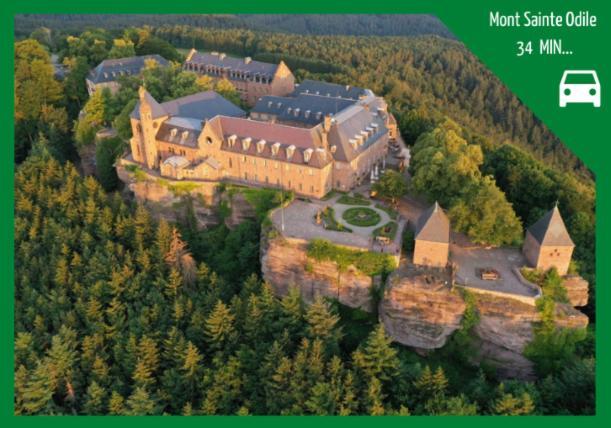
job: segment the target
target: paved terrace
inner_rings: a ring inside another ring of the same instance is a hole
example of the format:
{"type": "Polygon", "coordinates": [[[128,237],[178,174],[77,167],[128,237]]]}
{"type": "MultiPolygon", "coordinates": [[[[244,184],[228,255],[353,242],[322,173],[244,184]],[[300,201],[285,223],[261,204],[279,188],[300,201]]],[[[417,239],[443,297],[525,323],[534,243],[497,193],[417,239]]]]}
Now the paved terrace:
{"type": "Polygon", "coordinates": [[[377,201],[371,200],[371,204],[367,207],[377,212],[382,220],[374,226],[361,227],[350,224],[343,220],[342,214],[348,209],[356,206],[337,203],[341,195],[337,195],[327,200],[316,200],[309,202],[296,199],[284,209],[276,209],[272,214],[271,219],[276,229],[280,231],[287,237],[298,238],[308,240],[319,238],[326,239],[336,244],[392,254],[397,254],[400,247],[403,228],[406,222],[402,217],[392,220],[385,211],[375,207],[377,201]],[[328,206],[332,207],[336,221],[351,229],[352,233],[327,230],[320,225],[317,225],[315,220],[317,212],[328,206]],[[390,221],[397,221],[398,229],[394,241],[386,246],[375,243],[372,234],[374,230],[384,225],[390,221]],[[284,231],[282,232],[282,215],[284,215],[284,231]]]}
{"type": "Polygon", "coordinates": [[[513,294],[528,297],[535,297],[537,293],[534,289],[524,284],[514,270],[527,265],[525,258],[519,250],[514,248],[502,248],[462,247],[453,244],[450,248],[451,260],[457,265],[456,280],[458,284],[490,291],[513,294]],[[478,271],[483,268],[491,268],[497,270],[501,278],[497,280],[482,280],[478,271]]]}

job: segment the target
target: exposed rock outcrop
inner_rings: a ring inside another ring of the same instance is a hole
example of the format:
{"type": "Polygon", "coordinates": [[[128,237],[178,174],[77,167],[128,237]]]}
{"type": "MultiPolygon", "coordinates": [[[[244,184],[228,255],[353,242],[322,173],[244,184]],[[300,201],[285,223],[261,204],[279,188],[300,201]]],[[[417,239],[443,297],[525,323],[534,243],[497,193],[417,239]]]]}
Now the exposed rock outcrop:
{"type": "MultiPolygon", "coordinates": [[[[506,299],[485,295],[477,295],[476,304],[481,320],[475,328],[475,334],[480,342],[478,347],[479,351],[478,359],[484,359],[496,366],[500,377],[507,378],[534,379],[534,364],[523,355],[525,348],[534,338],[534,328],[541,320],[541,315],[536,307],[511,299],[506,299]]],[[[556,313],[555,318],[557,326],[565,328],[585,328],[589,322],[586,316],[569,305],[556,304],[556,313]]]]}
{"type": "Polygon", "coordinates": [[[229,216],[225,220],[225,224],[230,228],[234,227],[242,222],[247,219],[252,219],[256,217],[256,213],[254,208],[245,198],[242,194],[238,192],[229,197],[228,204],[230,208],[231,212],[229,216]]]}
{"type": "Polygon", "coordinates": [[[321,262],[310,259],[307,255],[307,242],[302,240],[288,239],[276,236],[271,238],[267,236],[262,240],[261,257],[261,262],[263,277],[272,287],[277,295],[282,296],[286,295],[291,286],[297,286],[306,302],[312,302],[316,296],[321,295],[338,299],[341,303],[351,307],[371,310],[371,296],[372,278],[360,272],[352,266],[345,271],[340,271],[335,262],[325,261],[321,262]]]}
{"type": "Polygon", "coordinates": [[[581,307],[587,305],[588,301],[588,288],[589,284],[585,279],[578,275],[568,275],[564,277],[564,285],[567,291],[567,295],[570,302],[572,306],[577,307],[581,307]]]}
{"type": "Polygon", "coordinates": [[[448,276],[442,271],[412,271],[407,276],[403,270],[399,270],[389,277],[383,299],[380,303],[379,312],[380,319],[384,325],[387,332],[393,339],[402,344],[428,350],[442,347],[454,331],[458,329],[466,306],[458,291],[450,288],[448,276]]]}
{"type": "MultiPolygon", "coordinates": [[[[397,342],[409,346],[422,353],[444,346],[455,331],[460,328],[466,304],[460,290],[452,287],[450,275],[443,270],[422,268],[409,264],[404,264],[388,278],[384,295],[378,306],[379,317],[389,335],[397,342]]],[[[318,294],[338,299],[344,305],[372,310],[371,278],[353,269],[340,274],[334,262],[316,262],[307,258],[307,241],[281,238],[276,231],[264,231],[261,248],[261,260],[263,275],[279,296],[285,295],[291,285],[298,286],[305,300],[309,302],[318,294]]],[[[479,323],[474,329],[477,353],[473,358],[474,362],[485,361],[496,367],[498,375],[503,378],[535,379],[534,364],[523,355],[525,349],[535,336],[535,328],[541,320],[541,314],[536,306],[512,298],[478,293],[474,294],[476,309],[479,315],[479,323]]],[[[589,319],[570,305],[556,303],[555,323],[561,328],[586,328],[589,319]]]]}

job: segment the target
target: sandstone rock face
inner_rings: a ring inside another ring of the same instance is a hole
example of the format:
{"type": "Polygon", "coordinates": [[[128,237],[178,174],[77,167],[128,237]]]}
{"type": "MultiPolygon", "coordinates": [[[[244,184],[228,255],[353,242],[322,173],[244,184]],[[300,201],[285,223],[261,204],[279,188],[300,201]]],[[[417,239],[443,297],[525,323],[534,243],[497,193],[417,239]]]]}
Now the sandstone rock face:
{"type": "Polygon", "coordinates": [[[585,279],[578,275],[569,275],[564,278],[564,285],[566,289],[569,300],[572,306],[577,307],[581,307],[587,305],[588,301],[588,288],[589,284],[585,279]]]}
{"type": "Polygon", "coordinates": [[[305,301],[310,303],[319,295],[335,298],[344,305],[371,311],[371,295],[372,279],[351,266],[347,271],[339,272],[336,263],[327,261],[321,262],[309,259],[307,255],[307,245],[305,241],[275,237],[271,239],[262,239],[261,260],[263,277],[272,287],[276,295],[283,296],[287,294],[291,285],[299,288],[305,301]]]}
{"type": "Polygon", "coordinates": [[[497,367],[499,377],[508,378],[533,379],[535,375],[533,363],[522,354],[526,346],[534,338],[533,323],[540,321],[540,315],[535,307],[512,299],[506,299],[485,295],[476,295],[477,307],[480,317],[480,321],[474,330],[479,342],[478,346],[479,354],[475,360],[487,360],[497,367]]]}
{"type": "MultiPolygon", "coordinates": [[[[444,346],[455,331],[460,328],[466,305],[458,289],[452,288],[449,273],[439,269],[429,269],[406,263],[389,276],[383,297],[378,306],[379,317],[389,335],[397,342],[410,347],[423,354],[444,346]]],[[[306,301],[310,302],[318,295],[336,298],[346,306],[372,311],[371,291],[372,280],[355,269],[340,273],[334,262],[318,262],[307,258],[307,241],[281,238],[276,230],[262,231],[261,260],[263,276],[271,285],[278,296],[286,295],[290,286],[297,286],[306,301]]],[[[477,354],[473,356],[474,363],[487,361],[496,367],[498,376],[502,378],[531,380],[535,378],[534,364],[523,355],[526,346],[534,339],[536,327],[541,320],[541,314],[535,306],[510,297],[474,293],[476,305],[480,320],[474,331],[477,354]]],[[[557,326],[565,328],[586,328],[589,319],[569,304],[556,303],[555,319],[557,326]]]]}
{"type": "Polygon", "coordinates": [[[254,208],[244,197],[241,193],[237,193],[232,195],[229,201],[229,205],[231,209],[231,213],[225,221],[226,225],[231,228],[241,223],[246,219],[253,219],[257,216],[254,208]]]}
{"type": "Polygon", "coordinates": [[[384,295],[379,307],[379,317],[389,335],[398,342],[405,345],[426,350],[441,348],[454,331],[458,329],[466,306],[458,291],[453,289],[442,280],[431,280],[431,276],[426,274],[420,275],[401,276],[395,273],[389,277],[384,295]]]}
{"type": "MultiPolygon", "coordinates": [[[[536,307],[511,299],[506,299],[485,295],[477,295],[477,307],[480,317],[480,322],[475,328],[475,333],[479,342],[479,354],[476,359],[486,360],[496,366],[498,375],[503,378],[535,379],[534,364],[523,355],[525,348],[534,338],[534,328],[541,319],[540,314],[536,307]]],[[[556,304],[556,312],[555,319],[557,327],[570,328],[586,328],[589,318],[569,305],[562,304],[556,304]]]]}
{"type": "MultiPolygon", "coordinates": [[[[173,182],[159,179],[142,171],[144,178],[136,179],[133,173],[127,171],[123,165],[117,165],[117,175],[125,184],[130,196],[134,198],[140,203],[145,204],[153,216],[158,219],[162,218],[171,222],[182,220],[187,214],[187,208],[184,197],[172,190],[173,182]]],[[[189,191],[191,198],[193,211],[198,227],[203,228],[218,224],[219,220],[214,207],[217,199],[215,191],[216,184],[204,182],[189,191]]],[[[178,186],[180,186],[180,182],[176,182],[178,186]]]]}

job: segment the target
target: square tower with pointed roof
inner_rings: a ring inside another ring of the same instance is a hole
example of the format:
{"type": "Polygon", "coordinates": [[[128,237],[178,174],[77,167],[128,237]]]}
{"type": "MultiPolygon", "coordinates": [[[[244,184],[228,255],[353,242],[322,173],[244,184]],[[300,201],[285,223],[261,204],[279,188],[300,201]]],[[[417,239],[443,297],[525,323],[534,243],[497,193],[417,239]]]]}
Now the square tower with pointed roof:
{"type": "Polygon", "coordinates": [[[548,212],[528,229],[523,246],[523,253],[530,264],[537,269],[546,271],[554,266],[560,275],[566,275],[568,271],[572,255],[574,248],[574,244],[566,228],[557,206],[548,212]]]}
{"type": "Polygon", "coordinates": [[[446,266],[448,262],[449,250],[450,226],[448,218],[437,202],[436,202],[420,216],[416,225],[415,234],[415,242],[413,260],[414,264],[441,268],[446,266]]]}

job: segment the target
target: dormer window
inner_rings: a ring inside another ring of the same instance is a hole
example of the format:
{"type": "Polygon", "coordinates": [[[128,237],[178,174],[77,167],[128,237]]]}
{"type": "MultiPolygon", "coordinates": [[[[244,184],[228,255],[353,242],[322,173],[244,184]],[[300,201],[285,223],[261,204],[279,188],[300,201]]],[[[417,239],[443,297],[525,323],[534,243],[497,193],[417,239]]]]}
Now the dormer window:
{"type": "Polygon", "coordinates": [[[242,147],[244,151],[247,151],[249,149],[252,139],[249,137],[242,139],[242,147]]]}
{"type": "Polygon", "coordinates": [[[189,135],[189,132],[187,131],[183,131],[181,135],[181,143],[184,142],[185,142],[189,135]]]}
{"type": "Polygon", "coordinates": [[[228,141],[230,146],[233,147],[235,144],[237,140],[237,135],[233,134],[234,135],[229,136],[228,141]]]}
{"type": "Polygon", "coordinates": [[[272,156],[276,156],[278,152],[281,145],[279,144],[281,143],[276,142],[271,146],[272,156]]]}
{"type": "Polygon", "coordinates": [[[257,153],[262,153],[265,147],[266,141],[262,139],[257,142],[257,153]]]}
{"type": "Polygon", "coordinates": [[[309,118],[310,114],[310,110],[306,110],[304,114],[304,115],[306,119],[309,118]]]}
{"type": "Polygon", "coordinates": [[[336,145],[332,145],[330,148],[330,150],[332,154],[336,153],[337,149],[337,146],[336,145]]]}
{"type": "Polygon", "coordinates": [[[316,119],[319,120],[320,120],[322,116],[322,112],[318,111],[316,114],[316,119]]]}
{"type": "Polygon", "coordinates": [[[174,139],[175,138],[177,134],[177,130],[176,128],[172,128],[170,132],[170,139],[174,139]]]}
{"type": "Polygon", "coordinates": [[[349,139],[349,142],[353,150],[357,150],[358,146],[358,144],[357,140],[353,138],[354,139],[349,139]]]}
{"type": "Polygon", "coordinates": [[[295,151],[295,147],[294,145],[290,145],[286,150],[286,154],[287,160],[290,160],[292,157],[295,151]]]}
{"type": "Polygon", "coordinates": [[[271,108],[273,104],[273,102],[272,101],[268,101],[268,108],[271,108]]]}
{"type": "Polygon", "coordinates": [[[307,163],[310,161],[313,151],[310,147],[309,149],[306,149],[303,154],[304,156],[304,162],[307,163]]]}
{"type": "Polygon", "coordinates": [[[290,107],[287,109],[287,113],[290,114],[292,113],[292,107],[290,107]]]}

